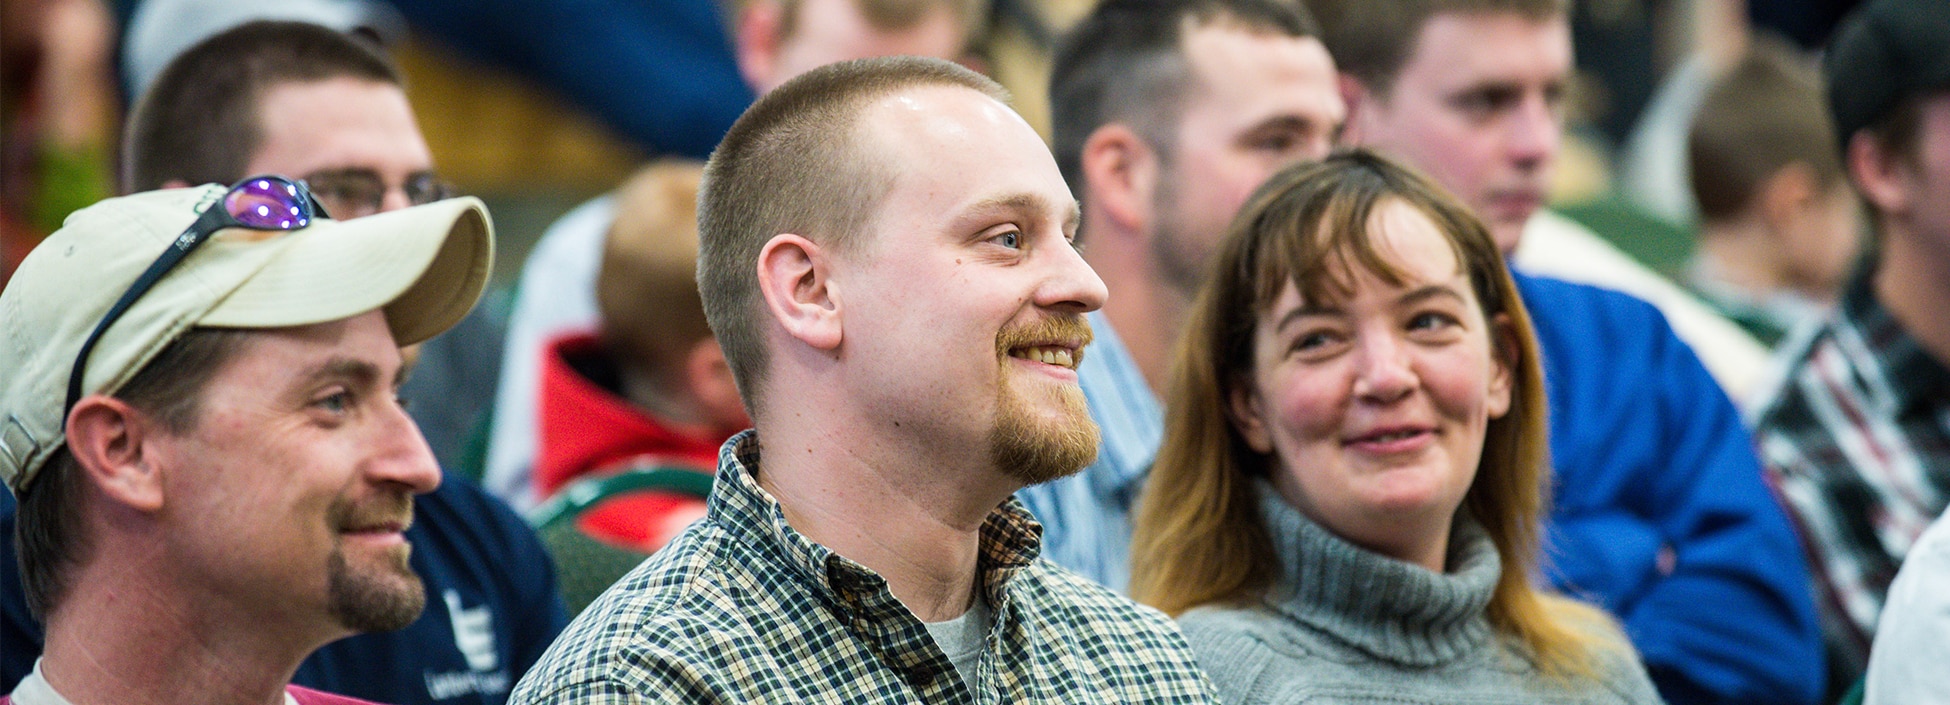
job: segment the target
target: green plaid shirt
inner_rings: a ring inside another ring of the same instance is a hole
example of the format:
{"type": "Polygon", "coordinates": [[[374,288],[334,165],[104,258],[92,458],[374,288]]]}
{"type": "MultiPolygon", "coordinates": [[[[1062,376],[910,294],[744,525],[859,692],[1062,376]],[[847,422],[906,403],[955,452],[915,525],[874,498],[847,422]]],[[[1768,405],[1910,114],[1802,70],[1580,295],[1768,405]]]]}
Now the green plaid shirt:
{"type": "Polygon", "coordinates": [[[989,517],[981,533],[980,571],[984,595],[995,613],[978,677],[986,692],[973,695],[920,621],[889,592],[883,577],[792,530],[773,497],[759,488],[748,469],[759,466],[759,443],[749,431],[726,442],[706,517],[619,582],[578,617],[514,690],[510,703],[1211,703],[1217,698],[1177,629],[1165,617],[1038,558],[1041,526],[1012,498],[989,517]]]}

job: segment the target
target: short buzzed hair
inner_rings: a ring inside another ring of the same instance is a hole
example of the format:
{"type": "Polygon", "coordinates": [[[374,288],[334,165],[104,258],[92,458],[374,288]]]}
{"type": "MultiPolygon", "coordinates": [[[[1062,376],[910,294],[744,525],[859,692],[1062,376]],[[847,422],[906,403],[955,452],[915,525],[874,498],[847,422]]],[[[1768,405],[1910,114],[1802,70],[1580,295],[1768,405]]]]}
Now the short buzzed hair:
{"type": "Polygon", "coordinates": [[[262,143],[260,99],[275,85],[348,77],[398,86],[404,84],[399,73],[370,41],[315,24],[284,21],[254,21],[217,34],[186,50],[167,65],[136,104],[127,127],[122,184],[125,193],[155,190],[172,181],[227,184],[248,175],[242,173],[262,143]]]}
{"type": "Polygon", "coordinates": [[[1845,179],[1841,161],[1834,149],[1834,129],[1823,98],[1820,77],[1812,61],[1782,37],[1758,33],[1740,63],[1708,89],[1691,128],[1688,147],[1692,187],[1704,219],[1711,221],[1736,217],[1745,211],[1768,179],[1790,164],[1801,163],[1810,168],[1822,188],[1834,187],[1845,179]]]}
{"type": "Polygon", "coordinates": [[[1105,0],[1067,33],[1055,52],[1050,81],[1053,153],[1062,175],[1078,198],[1083,197],[1082,149],[1092,133],[1105,124],[1120,123],[1130,126],[1166,160],[1173,146],[1173,135],[1190,77],[1182,42],[1186,30],[1225,21],[1246,29],[1295,37],[1315,36],[1317,29],[1297,0],[1105,0]]]}
{"type": "Polygon", "coordinates": [[[1400,72],[1406,64],[1424,26],[1433,17],[1448,14],[1514,14],[1540,22],[1569,16],[1569,0],[1305,0],[1322,29],[1322,38],[1338,68],[1357,79],[1369,90],[1384,97],[1389,94],[1400,72]]]}
{"type": "Polygon", "coordinates": [[[856,251],[861,244],[859,236],[892,184],[896,171],[865,149],[859,117],[871,101],[898,90],[923,86],[962,87],[1007,104],[1008,92],[992,80],[953,63],[937,59],[904,56],[861,59],[826,65],[795,78],[760,98],[734,123],[707,163],[698,199],[699,254],[696,279],[707,319],[725,355],[745,405],[756,416],[767,361],[756,263],[765,244],[780,233],[796,233],[836,252],[856,251]]]}

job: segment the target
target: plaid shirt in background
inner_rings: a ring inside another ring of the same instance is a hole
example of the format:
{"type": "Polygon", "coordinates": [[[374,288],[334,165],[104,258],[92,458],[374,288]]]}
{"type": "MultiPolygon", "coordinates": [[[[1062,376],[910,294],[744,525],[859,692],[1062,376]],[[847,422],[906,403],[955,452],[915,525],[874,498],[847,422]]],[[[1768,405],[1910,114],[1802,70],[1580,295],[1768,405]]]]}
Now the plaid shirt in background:
{"type": "Polygon", "coordinates": [[[1178,631],[1166,618],[1038,558],[1040,528],[1013,498],[991,514],[981,532],[981,587],[994,615],[978,678],[987,692],[972,695],[923,624],[892,596],[880,575],[817,544],[788,526],[776,500],[759,488],[748,469],[759,466],[759,443],[750,430],[726,442],[706,517],[618,583],[577,618],[516,688],[510,703],[1211,703],[1217,698],[1178,631]]]}
{"type": "Polygon", "coordinates": [[[1950,371],[1929,355],[1873,297],[1871,268],[1853,278],[1838,306],[1818,332],[1781,352],[1789,367],[1786,376],[1756,414],[1756,439],[1760,458],[1796,518],[1815,573],[1834,677],[1852,680],[1861,674],[1889,584],[1912,544],[1950,502],[1950,371]]]}

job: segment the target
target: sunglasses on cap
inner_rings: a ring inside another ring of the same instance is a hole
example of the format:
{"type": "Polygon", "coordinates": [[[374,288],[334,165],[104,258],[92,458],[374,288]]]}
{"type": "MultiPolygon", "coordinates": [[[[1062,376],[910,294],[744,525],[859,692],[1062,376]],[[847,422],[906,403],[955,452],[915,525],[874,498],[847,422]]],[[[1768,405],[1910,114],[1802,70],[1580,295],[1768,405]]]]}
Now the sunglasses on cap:
{"type": "Polygon", "coordinates": [[[303,183],[272,175],[249,177],[231,187],[199,216],[131,285],[111,307],[80,348],[69,379],[64,415],[70,414],[81,396],[85,366],[91,351],[104,333],[139,299],[186,257],[218,231],[229,228],[241,228],[263,231],[291,231],[306,227],[316,218],[329,216],[303,183]]]}

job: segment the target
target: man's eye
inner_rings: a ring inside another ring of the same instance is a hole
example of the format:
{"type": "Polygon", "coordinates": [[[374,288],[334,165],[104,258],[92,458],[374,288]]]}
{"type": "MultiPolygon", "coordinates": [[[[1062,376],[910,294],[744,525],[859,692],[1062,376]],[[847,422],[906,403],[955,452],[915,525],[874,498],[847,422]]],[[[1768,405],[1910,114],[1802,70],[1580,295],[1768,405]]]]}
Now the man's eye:
{"type": "Polygon", "coordinates": [[[338,391],[315,400],[313,405],[334,413],[342,413],[350,409],[353,402],[352,395],[347,391],[338,391]]]}
{"type": "Polygon", "coordinates": [[[1005,247],[1014,249],[1021,247],[1022,234],[1019,231],[1012,230],[993,236],[992,241],[1005,247]]]}

